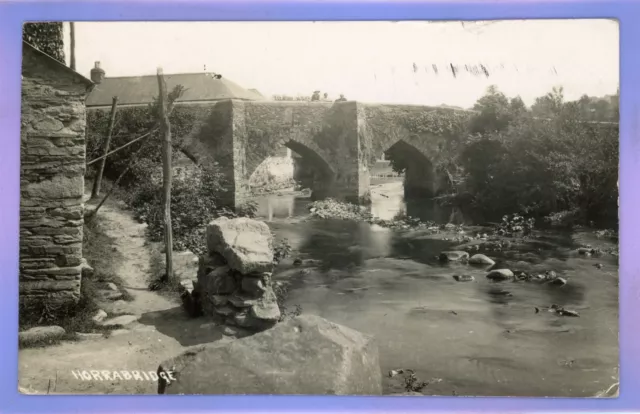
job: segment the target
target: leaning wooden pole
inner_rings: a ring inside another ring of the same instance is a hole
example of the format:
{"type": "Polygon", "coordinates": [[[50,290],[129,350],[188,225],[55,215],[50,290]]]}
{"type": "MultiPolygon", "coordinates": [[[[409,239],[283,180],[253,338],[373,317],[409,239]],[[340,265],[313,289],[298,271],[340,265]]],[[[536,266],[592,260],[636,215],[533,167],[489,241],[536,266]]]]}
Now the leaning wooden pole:
{"type": "Polygon", "coordinates": [[[160,136],[162,140],[163,166],[163,191],[165,242],[166,266],[166,276],[167,280],[173,280],[172,249],[172,245],[171,200],[172,170],[171,165],[172,154],[171,135],[171,128],[167,112],[168,99],[167,90],[162,68],[158,68],[157,74],[159,89],[159,116],[160,136]]]}
{"type": "MultiPolygon", "coordinates": [[[[107,136],[103,148],[103,154],[108,154],[110,147],[111,140],[114,126],[117,107],[118,96],[113,97],[107,136]]],[[[93,199],[100,195],[101,188],[101,184],[105,167],[107,157],[105,156],[102,160],[95,179],[92,190],[91,198],[93,199]]]]}

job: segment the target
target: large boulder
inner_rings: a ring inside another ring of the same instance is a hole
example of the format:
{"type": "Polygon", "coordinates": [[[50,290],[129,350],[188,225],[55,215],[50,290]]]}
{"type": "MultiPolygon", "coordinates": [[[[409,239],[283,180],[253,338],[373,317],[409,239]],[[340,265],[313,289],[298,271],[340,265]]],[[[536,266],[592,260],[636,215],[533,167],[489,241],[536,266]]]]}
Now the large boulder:
{"type": "Polygon", "coordinates": [[[273,259],[273,236],[266,223],[248,218],[241,218],[229,219],[224,216],[209,223],[206,232],[207,245],[209,253],[217,253],[223,256],[230,268],[244,274],[266,272],[271,272],[274,266],[273,259]]]}
{"type": "Polygon", "coordinates": [[[469,253],[464,251],[445,251],[440,254],[439,259],[442,262],[463,262],[469,260],[469,253]]]}
{"type": "Polygon", "coordinates": [[[18,336],[20,345],[27,346],[39,343],[49,343],[61,339],[66,333],[65,329],[59,326],[41,326],[39,327],[34,327],[24,331],[19,332],[18,336]]]}
{"type": "Polygon", "coordinates": [[[159,394],[228,394],[368,395],[382,395],[382,380],[377,346],[372,337],[312,315],[303,315],[283,322],[264,332],[238,340],[209,344],[192,348],[177,357],[162,363],[158,372],[172,371],[176,380],[169,383],[160,378],[159,394]]]}

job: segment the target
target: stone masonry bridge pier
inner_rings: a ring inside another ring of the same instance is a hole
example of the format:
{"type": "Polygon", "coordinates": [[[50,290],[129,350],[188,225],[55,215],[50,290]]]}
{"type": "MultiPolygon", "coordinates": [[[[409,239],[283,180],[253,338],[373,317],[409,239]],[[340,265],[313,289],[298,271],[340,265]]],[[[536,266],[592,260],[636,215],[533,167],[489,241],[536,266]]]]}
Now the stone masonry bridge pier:
{"type": "Polygon", "coordinates": [[[316,176],[313,192],[314,200],[329,197],[352,202],[366,202],[369,198],[370,168],[392,147],[394,156],[400,156],[408,167],[405,176],[405,193],[433,196],[438,192],[442,181],[435,172],[433,160],[437,159],[451,138],[445,133],[439,134],[439,127],[429,128],[430,123],[442,122],[442,114],[467,113],[455,109],[405,105],[366,104],[351,101],[331,103],[321,102],[276,102],[227,100],[199,105],[193,129],[184,140],[183,151],[199,164],[205,166],[217,163],[227,180],[227,203],[232,206],[240,205],[249,193],[249,177],[267,157],[272,156],[284,145],[302,156],[304,163],[315,170],[316,176]]]}

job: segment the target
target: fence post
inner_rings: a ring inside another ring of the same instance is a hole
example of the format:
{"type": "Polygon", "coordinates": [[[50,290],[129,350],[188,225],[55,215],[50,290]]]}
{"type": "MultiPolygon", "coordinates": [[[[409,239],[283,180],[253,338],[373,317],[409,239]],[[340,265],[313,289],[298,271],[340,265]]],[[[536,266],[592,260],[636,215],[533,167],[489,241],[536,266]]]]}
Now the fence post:
{"type": "Polygon", "coordinates": [[[117,95],[113,98],[107,136],[103,148],[103,153],[105,156],[102,160],[96,177],[94,183],[92,190],[91,199],[93,199],[99,196],[101,188],[101,183],[107,158],[106,155],[109,151],[110,144],[114,126],[118,99],[117,95]]]}
{"type": "Polygon", "coordinates": [[[164,216],[166,267],[166,277],[169,281],[173,279],[172,252],[172,233],[171,210],[171,190],[172,174],[171,161],[172,157],[171,132],[171,127],[168,116],[167,109],[168,99],[166,85],[162,68],[158,68],[157,72],[157,76],[159,88],[159,113],[160,135],[162,140],[163,166],[163,190],[164,216]]]}

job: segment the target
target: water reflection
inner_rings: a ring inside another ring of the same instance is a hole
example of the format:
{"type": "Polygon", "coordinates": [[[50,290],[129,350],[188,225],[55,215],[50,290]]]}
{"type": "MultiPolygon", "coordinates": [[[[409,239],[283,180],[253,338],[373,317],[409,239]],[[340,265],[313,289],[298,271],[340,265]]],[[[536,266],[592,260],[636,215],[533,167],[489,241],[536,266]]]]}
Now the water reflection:
{"type": "MultiPolygon", "coordinates": [[[[432,200],[419,199],[413,200],[405,200],[404,198],[402,182],[391,182],[383,184],[372,186],[371,193],[371,203],[368,208],[374,217],[389,220],[399,215],[406,215],[418,218],[424,221],[434,221],[438,223],[446,223],[451,221],[452,215],[452,209],[448,207],[442,207],[432,200]]],[[[308,196],[292,193],[290,194],[275,194],[258,196],[253,198],[257,205],[257,212],[258,216],[269,221],[307,215],[307,205],[311,200],[308,196]]]]}
{"type": "Polygon", "coordinates": [[[310,202],[309,198],[294,194],[270,194],[256,197],[252,200],[257,203],[257,215],[262,218],[268,221],[272,221],[276,219],[285,219],[307,214],[306,205],[310,202]]]}
{"type": "Polygon", "coordinates": [[[452,209],[449,207],[443,207],[433,200],[425,199],[409,199],[405,200],[404,195],[403,183],[400,181],[396,182],[390,182],[373,186],[372,185],[371,194],[372,203],[370,207],[373,216],[386,220],[392,219],[399,215],[404,215],[421,219],[423,221],[433,221],[437,223],[445,223],[449,222],[452,215],[452,209]]]}

